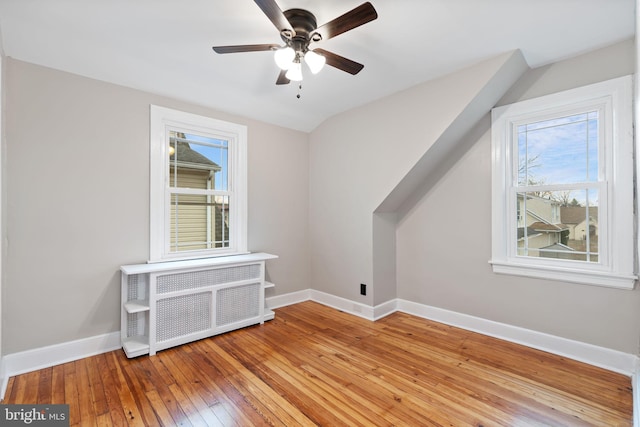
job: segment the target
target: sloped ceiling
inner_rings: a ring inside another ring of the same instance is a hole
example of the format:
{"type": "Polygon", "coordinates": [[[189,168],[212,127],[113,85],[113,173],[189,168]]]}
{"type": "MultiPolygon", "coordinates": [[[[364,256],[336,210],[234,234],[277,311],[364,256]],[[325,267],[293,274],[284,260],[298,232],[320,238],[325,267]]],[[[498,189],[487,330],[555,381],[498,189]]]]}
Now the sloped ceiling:
{"type": "MultiPolygon", "coordinates": [[[[12,58],[183,100],[302,131],[310,131],[330,116],[514,49],[520,49],[529,66],[536,67],[630,38],[634,35],[634,0],[371,0],[379,15],[378,20],[316,45],[364,64],[364,70],[355,77],[328,66],[315,77],[307,71],[300,90],[296,85],[276,86],[277,69],[270,52],[217,55],[210,48],[215,45],[266,43],[281,43],[278,32],[252,0],[135,0],[0,0],[0,30],[4,53],[12,58]]],[[[277,0],[281,9],[301,8],[313,11],[320,25],[363,3],[359,0],[277,0]]]]}

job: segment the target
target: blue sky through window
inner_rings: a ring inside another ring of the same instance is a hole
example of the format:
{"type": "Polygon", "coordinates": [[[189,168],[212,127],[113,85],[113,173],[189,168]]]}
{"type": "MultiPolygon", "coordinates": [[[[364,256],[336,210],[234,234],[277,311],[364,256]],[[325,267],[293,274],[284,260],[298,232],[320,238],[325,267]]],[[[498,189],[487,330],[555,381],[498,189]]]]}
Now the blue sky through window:
{"type": "MultiPolygon", "coordinates": [[[[550,185],[598,182],[598,111],[591,111],[564,117],[522,125],[518,126],[518,185],[550,185]]],[[[581,203],[586,203],[586,191],[575,191],[573,196],[581,203]]],[[[589,194],[589,205],[597,205],[597,190],[589,194]]]]}
{"type": "Polygon", "coordinates": [[[204,156],[221,167],[221,170],[215,174],[215,190],[225,191],[228,190],[228,141],[226,140],[212,138],[194,134],[185,134],[186,139],[190,141],[189,145],[191,149],[204,156]]]}

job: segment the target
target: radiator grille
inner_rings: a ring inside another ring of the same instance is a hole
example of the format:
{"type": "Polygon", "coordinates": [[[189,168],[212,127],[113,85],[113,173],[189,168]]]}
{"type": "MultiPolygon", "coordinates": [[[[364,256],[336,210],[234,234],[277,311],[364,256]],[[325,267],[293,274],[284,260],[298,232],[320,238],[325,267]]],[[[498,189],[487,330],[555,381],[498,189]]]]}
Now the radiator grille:
{"type": "Polygon", "coordinates": [[[222,326],[246,319],[252,318],[259,315],[260,303],[260,283],[246,285],[226,288],[218,290],[216,298],[216,326],[222,326]]]}
{"type": "Polygon", "coordinates": [[[211,292],[200,293],[167,298],[157,301],[156,328],[156,341],[160,342],[194,333],[211,329],[211,292]]]}
{"type": "Polygon", "coordinates": [[[128,313],[127,316],[127,337],[131,337],[139,335],[138,329],[139,327],[138,321],[139,317],[139,313],[128,313]]]}
{"type": "Polygon", "coordinates": [[[179,273],[161,276],[157,277],[157,293],[161,294],[190,289],[196,289],[202,287],[252,279],[260,279],[261,269],[260,263],[242,266],[230,267],[200,271],[179,273]]]}
{"type": "Polygon", "coordinates": [[[127,281],[128,279],[128,301],[136,300],[139,299],[138,296],[138,275],[129,275],[127,281]]]}

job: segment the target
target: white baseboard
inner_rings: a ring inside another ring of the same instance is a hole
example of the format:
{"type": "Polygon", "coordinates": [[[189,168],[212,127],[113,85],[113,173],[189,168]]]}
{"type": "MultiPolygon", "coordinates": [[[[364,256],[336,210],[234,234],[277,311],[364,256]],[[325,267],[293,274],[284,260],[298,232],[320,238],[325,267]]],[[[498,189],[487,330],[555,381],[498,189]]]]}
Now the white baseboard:
{"type": "Polygon", "coordinates": [[[304,291],[299,291],[281,295],[266,298],[265,301],[266,307],[269,309],[274,309],[286,306],[291,305],[305,301],[310,300],[310,290],[302,290],[304,291]]]}
{"type": "Polygon", "coordinates": [[[0,399],[4,398],[9,377],[69,362],[114,350],[121,348],[120,331],[101,335],[21,352],[6,355],[2,358],[1,363],[0,371],[3,375],[2,387],[0,390],[0,399]]]}
{"type": "Polygon", "coordinates": [[[398,310],[403,312],[501,339],[573,359],[626,375],[630,377],[635,373],[638,360],[638,356],[590,344],[535,331],[438,308],[403,300],[398,300],[398,310]]]}
{"type": "MultiPolygon", "coordinates": [[[[267,298],[266,303],[269,310],[309,300],[373,321],[386,316],[396,311],[400,311],[420,317],[531,347],[580,361],[632,377],[634,393],[634,408],[640,408],[640,390],[638,389],[640,380],[640,365],[638,356],[510,325],[400,299],[392,300],[374,307],[315,290],[305,290],[267,298]]],[[[4,397],[8,380],[12,376],[72,361],[121,348],[120,331],[88,338],[7,355],[0,359],[0,377],[2,381],[0,392],[0,400],[4,397]]],[[[640,414],[633,413],[635,426],[640,427],[640,414]]]]}
{"type": "Polygon", "coordinates": [[[319,291],[311,290],[310,295],[311,300],[338,310],[370,320],[374,320],[374,310],[372,306],[367,305],[319,291]]]}
{"type": "Polygon", "coordinates": [[[374,318],[371,320],[377,320],[387,316],[392,313],[398,311],[398,301],[399,300],[396,299],[380,304],[374,307],[374,318]]]}
{"type": "Polygon", "coordinates": [[[639,358],[635,355],[527,329],[426,305],[400,299],[392,300],[374,307],[363,304],[315,290],[296,292],[293,299],[285,295],[276,297],[281,301],[280,307],[287,305],[285,301],[290,300],[296,303],[309,299],[327,306],[370,320],[377,320],[396,311],[400,311],[442,323],[545,351],[583,362],[632,377],[636,374],[639,358]]]}

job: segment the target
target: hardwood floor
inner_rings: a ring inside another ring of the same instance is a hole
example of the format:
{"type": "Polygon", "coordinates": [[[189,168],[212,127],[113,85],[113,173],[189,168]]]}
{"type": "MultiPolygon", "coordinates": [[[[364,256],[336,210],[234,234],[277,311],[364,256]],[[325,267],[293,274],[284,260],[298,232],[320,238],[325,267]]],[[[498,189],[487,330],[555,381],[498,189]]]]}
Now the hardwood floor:
{"type": "Polygon", "coordinates": [[[276,318],[262,326],[251,327],[160,352],[155,356],[129,359],[119,350],[10,378],[5,403],[69,403],[71,425],[94,426],[153,426],[160,425],[263,426],[343,426],[632,426],[632,395],[630,378],[575,361],[397,312],[374,323],[309,301],[276,310],[276,318]]]}

